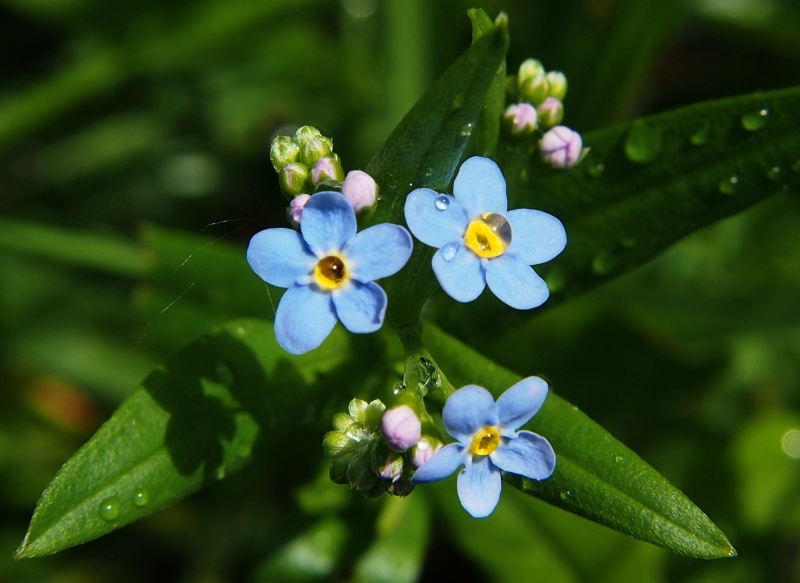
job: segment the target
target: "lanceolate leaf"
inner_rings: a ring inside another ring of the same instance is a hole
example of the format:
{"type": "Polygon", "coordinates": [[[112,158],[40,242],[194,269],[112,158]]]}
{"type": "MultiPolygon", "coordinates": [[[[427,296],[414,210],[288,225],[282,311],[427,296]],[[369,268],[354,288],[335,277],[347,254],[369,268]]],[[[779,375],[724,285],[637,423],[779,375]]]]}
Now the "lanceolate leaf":
{"type": "MultiPolygon", "coordinates": [[[[491,85],[504,60],[508,45],[508,21],[503,17],[491,30],[486,32],[455,62],[417,103],[401,122],[366,168],[380,185],[380,196],[375,212],[365,220],[371,224],[385,222],[404,224],[403,211],[406,196],[413,188],[426,187],[442,191],[447,189],[473,137],[491,85]]],[[[417,243],[411,259],[401,275],[385,283],[386,290],[390,297],[390,317],[401,326],[414,325],[425,299],[435,285],[430,265],[433,249],[417,243]]]]}
{"type": "MultiPolygon", "coordinates": [[[[666,547],[687,556],[706,559],[734,556],[736,552],[724,535],[699,508],[648,464],[575,407],[560,397],[551,390],[543,407],[527,427],[549,439],[557,454],[556,472],[548,479],[540,482],[506,474],[506,480],[523,491],[562,508],[643,540],[666,547]]],[[[439,365],[456,387],[470,383],[482,385],[497,395],[519,380],[519,376],[497,365],[429,324],[423,333],[426,344],[439,365]]]]}
{"type": "Polygon", "coordinates": [[[282,439],[288,441],[300,428],[299,418],[312,419],[319,417],[308,407],[325,408],[326,397],[313,384],[318,372],[329,369],[348,353],[337,331],[314,356],[290,359],[277,345],[270,323],[250,320],[235,321],[198,340],[151,373],[95,435],[60,470],[39,501],[23,543],[17,553],[19,558],[50,554],[100,536],[154,512],[239,469],[266,445],[270,447],[270,461],[280,467],[274,457],[283,449],[274,445],[282,439]]]}
{"type": "Polygon", "coordinates": [[[574,294],[645,263],[688,234],[721,219],[741,211],[778,192],[800,186],[800,87],[703,103],[584,135],[584,145],[591,149],[586,159],[572,170],[556,172],[542,167],[536,156],[518,148],[506,149],[503,164],[509,186],[510,208],[525,206],[549,211],[564,222],[569,240],[565,251],[553,261],[538,268],[547,278],[555,295],[574,294]]]}

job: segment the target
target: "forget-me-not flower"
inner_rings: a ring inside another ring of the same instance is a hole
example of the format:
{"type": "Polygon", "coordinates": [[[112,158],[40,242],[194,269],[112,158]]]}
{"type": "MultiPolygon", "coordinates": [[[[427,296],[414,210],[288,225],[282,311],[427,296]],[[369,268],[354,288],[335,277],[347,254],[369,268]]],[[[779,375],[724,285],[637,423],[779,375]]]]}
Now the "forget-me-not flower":
{"type": "Polygon", "coordinates": [[[247,253],[247,260],[257,275],[272,285],[288,288],[281,299],[275,315],[275,331],[278,343],[290,353],[301,354],[319,346],[330,333],[338,319],[350,332],[367,333],[378,330],[383,322],[387,305],[386,292],[373,281],[392,275],[401,269],[409,259],[413,241],[405,228],[391,223],[379,224],[358,232],[353,208],[344,196],[335,192],[319,192],[310,197],[303,210],[300,232],[285,228],[272,228],[257,233],[251,240],[247,253]]]}
{"type": "Polygon", "coordinates": [[[462,464],[466,467],[458,474],[457,489],[460,502],[467,512],[476,518],[487,517],[497,505],[501,491],[501,470],[536,480],[546,479],[553,473],[556,461],[555,452],[548,441],[536,433],[517,430],[539,411],[547,395],[547,382],[537,377],[528,377],[509,388],[495,401],[487,389],[474,385],[469,385],[454,392],[443,407],[443,421],[447,432],[458,440],[441,448],[423,465],[416,471],[411,481],[416,484],[433,482],[448,477],[462,464]]]}
{"type": "Polygon", "coordinates": [[[412,234],[425,244],[438,248],[432,259],[433,270],[443,290],[458,302],[469,302],[477,298],[487,285],[500,300],[516,309],[530,309],[541,305],[550,295],[545,281],[529,267],[548,261],[560,253],[566,245],[566,232],[558,219],[544,212],[530,209],[507,210],[506,184],[500,168],[491,159],[473,156],[463,163],[455,179],[453,196],[440,194],[428,188],[418,188],[408,195],[405,205],[405,217],[412,234]]]}

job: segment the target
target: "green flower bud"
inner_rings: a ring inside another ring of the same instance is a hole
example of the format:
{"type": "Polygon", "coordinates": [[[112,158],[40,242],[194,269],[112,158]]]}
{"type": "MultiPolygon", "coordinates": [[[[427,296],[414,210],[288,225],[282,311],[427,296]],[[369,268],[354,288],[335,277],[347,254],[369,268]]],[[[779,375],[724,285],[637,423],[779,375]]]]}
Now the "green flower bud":
{"type": "Polygon", "coordinates": [[[323,158],[333,156],[333,149],[332,140],[323,136],[306,140],[300,147],[300,154],[299,161],[311,169],[315,164],[323,158]]]}
{"type": "Polygon", "coordinates": [[[291,137],[285,136],[277,136],[272,142],[270,149],[270,159],[276,172],[280,173],[287,165],[296,162],[300,152],[300,148],[291,137]]]}
{"type": "Polygon", "coordinates": [[[354,422],[351,416],[342,412],[334,414],[332,424],[335,429],[342,432],[347,431],[354,422]]]}
{"type": "Polygon", "coordinates": [[[562,101],[566,95],[568,86],[566,77],[561,71],[551,71],[546,74],[546,79],[549,85],[549,96],[562,101]]]}
{"type": "Polygon", "coordinates": [[[367,428],[373,431],[377,431],[386,408],[386,407],[380,400],[376,399],[369,403],[369,405],[366,411],[365,420],[365,424],[367,428]]]}
{"type": "Polygon", "coordinates": [[[541,62],[537,59],[529,58],[522,62],[519,68],[518,77],[518,84],[520,88],[530,78],[545,75],[545,70],[541,62]]]}
{"type": "Polygon", "coordinates": [[[326,454],[331,457],[336,457],[348,447],[351,441],[347,435],[341,431],[328,431],[323,438],[323,449],[326,454]]]}
{"type": "Polygon", "coordinates": [[[549,84],[544,74],[528,78],[520,85],[520,100],[524,102],[528,102],[538,107],[549,95],[549,84]]]}
{"type": "Polygon", "coordinates": [[[366,419],[366,411],[368,407],[368,403],[362,399],[353,398],[348,405],[348,413],[350,418],[355,422],[363,423],[366,419]]]}
{"type": "Polygon", "coordinates": [[[302,126],[296,130],[294,137],[295,143],[301,148],[308,140],[316,138],[322,137],[321,132],[316,128],[312,126],[306,125],[307,126],[302,126]]]}
{"type": "Polygon", "coordinates": [[[306,182],[309,175],[307,167],[298,163],[291,163],[284,167],[279,176],[279,183],[282,191],[287,197],[291,198],[300,194],[307,193],[307,189],[306,182]]]}

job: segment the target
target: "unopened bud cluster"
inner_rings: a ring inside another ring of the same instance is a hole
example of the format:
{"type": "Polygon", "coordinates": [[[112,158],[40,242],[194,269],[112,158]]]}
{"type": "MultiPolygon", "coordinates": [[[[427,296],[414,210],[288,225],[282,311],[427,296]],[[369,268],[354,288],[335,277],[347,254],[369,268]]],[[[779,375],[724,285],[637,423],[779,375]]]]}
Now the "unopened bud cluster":
{"type": "Polygon", "coordinates": [[[377,199],[378,187],[374,180],[366,173],[356,170],[345,174],[339,156],[334,152],[332,139],[322,135],[318,129],[312,126],[301,126],[293,136],[280,135],[273,139],[270,149],[270,159],[275,170],[278,174],[281,191],[291,202],[286,214],[292,224],[298,225],[302,218],[302,211],[310,196],[321,191],[340,190],[357,212],[372,207],[377,199]]]}
{"type": "Polygon", "coordinates": [[[563,101],[566,95],[568,86],[566,76],[561,71],[547,71],[539,60],[527,59],[522,63],[516,76],[511,76],[507,85],[508,93],[512,104],[508,106],[503,115],[504,127],[511,136],[522,138],[539,135],[539,150],[543,160],[552,166],[558,168],[568,168],[578,163],[585,154],[580,134],[564,126],[560,125],[564,117],[564,108],[563,101]],[[569,140],[565,145],[563,139],[569,140]]]}
{"type": "Polygon", "coordinates": [[[332,458],[330,476],[335,483],[346,484],[370,497],[378,496],[385,492],[401,496],[408,495],[415,487],[409,482],[413,471],[425,463],[442,444],[441,440],[431,435],[424,435],[419,415],[409,405],[400,405],[387,409],[379,399],[370,403],[354,398],[350,403],[348,413],[337,413],[333,419],[334,430],[327,433],[323,440],[323,448],[328,456],[332,458]]]}

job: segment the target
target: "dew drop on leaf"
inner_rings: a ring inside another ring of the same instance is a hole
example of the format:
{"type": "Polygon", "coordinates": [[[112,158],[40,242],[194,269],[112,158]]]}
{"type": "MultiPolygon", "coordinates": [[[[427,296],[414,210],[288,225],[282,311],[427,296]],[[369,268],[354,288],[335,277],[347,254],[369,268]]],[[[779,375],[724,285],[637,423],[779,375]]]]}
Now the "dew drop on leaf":
{"type": "Polygon", "coordinates": [[[735,193],[738,187],[739,181],[738,176],[734,175],[730,177],[722,180],[719,184],[719,190],[721,194],[731,195],[735,193]]]}
{"type": "Polygon", "coordinates": [[[567,500],[571,498],[572,494],[572,492],[568,490],[564,491],[561,491],[559,495],[561,499],[566,501],[567,500]]]}
{"type": "Polygon", "coordinates": [[[150,497],[148,492],[145,490],[139,490],[134,494],[133,499],[133,505],[140,508],[146,506],[149,502],[150,497]]]}
{"type": "Polygon", "coordinates": [[[606,251],[602,251],[593,258],[591,264],[591,268],[594,273],[598,275],[604,275],[609,273],[614,270],[616,266],[616,262],[613,255],[606,251]]]}
{"type": "Polygon", "coordinates": [[[698,146],[706,144],[708,140],[709,136],[710,126],[706,123],[695,131],[690,137],[690,141],[693,145],[698,146]]]}
{"type": "Polygon", "coordinates": [[[437,210],[441,211],[448,210],[450,203],[450,197],[444,195],[440,195],[434,200],[434,204],[437,210]]]}
{"type": "Polygon", "coordinates": [[[458,246],[454,243],[449,243],[441,248],[441,254],[443,259],[448,262],[452,261],[455,257],[458,250],[458,246]]]}
{"type": "Polygon", "coordinates": [[[774,166],[767,169],[766,174],[767,178],[771,180],[780,180],[783,176],[783,169],[779,166],[774,166]]]}
{"type": "Polygon", "coordinates": [[[623,457],[619,455],[616,455],[614,461],[616,463],[620,463],[623,461],[623,457]]]}
{"type": "Polygon", "coordinates": [[[462,137],[470,137],[474,129],[474,123],[470,122],[462,126],[460,133],[462,137]]]}
{"type": "Polygon", "coordinates": [[[98,510],[98,514],[101,519],[108,521],[113,521],[118,517],[120,512],[119,501],[116,497],[112,496],[102,501],[98,510]]]}
{"type": "Polygon", "coordinates": [[[420,391],[424,391],[426,395],[431,392],[441,388],[441,381],[439,373],[434,364],[428,359],[421,356],[418,360],[417,368],[420,381],[420,391]]]}
{"type": "Polygon", "coordinates": [[[749,112],[742,115],[741,120],[742,126],[749,131],[755,131],[764,127],[767,123],[770,112],[768,108],[763,108],[753,112],[749,112]]]}
{"type": "Polygon", "coordinates": [[[652,161],[659,155],[662,145],[662,136],[660,131],[640,121],[633,123],[626,137],[624,145],[625,154],[632,162],[639,163],[647,163],[652,161]]]}

